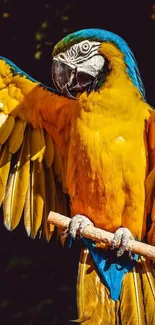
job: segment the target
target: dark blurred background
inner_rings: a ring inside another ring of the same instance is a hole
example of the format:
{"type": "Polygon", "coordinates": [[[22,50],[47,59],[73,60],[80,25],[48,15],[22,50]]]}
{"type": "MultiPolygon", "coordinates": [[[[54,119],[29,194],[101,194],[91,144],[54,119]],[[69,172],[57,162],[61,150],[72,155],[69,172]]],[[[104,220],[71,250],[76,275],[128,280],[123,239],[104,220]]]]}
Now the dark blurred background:
{"type": "MultiPolygon", "coordinates": [[[[110,30],[122,36],[128,43],[136,57],[145,87],[148,102],[155,107],[155,1],[146,0],[142,1],[113,1],[107,0],[97,1],[80,1],[24,0],[0,0],[0,55],[8,58],[22,69],[35,78],[50,86],[51,82],[50,69],[51,71],[52,49],[54,44],[67,34],[76,30],[95,27],[110,30]]],[[[7,231],[1,221],[0,226],[0,324],[7,325],[11,322],[24,325],[34,325],[38,324],[51,325],[70,325],[69,319],[76,319],[76,288],[77,266],[79,251],[77,247],[62,249],[54,239],[48,244],[42,239],[29,239],[25,234],[22,223],[12,234],[7,231]]]]}

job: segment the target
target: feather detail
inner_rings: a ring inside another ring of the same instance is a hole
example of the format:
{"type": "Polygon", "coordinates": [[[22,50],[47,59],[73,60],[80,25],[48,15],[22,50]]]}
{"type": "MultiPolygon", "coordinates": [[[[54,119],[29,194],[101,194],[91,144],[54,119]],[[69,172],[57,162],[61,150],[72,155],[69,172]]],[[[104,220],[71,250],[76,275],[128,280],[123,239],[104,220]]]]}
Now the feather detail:
{"type": "Polygon", "coordinates": [[[60,156],[59,158],[60,168],[60,173],[57,178],[59,182],[63,183],[62,184],[62,188],[64,193],[67,193],[66,177],[66,169],[65,162],[63,158],[63,157],[60,156]]]}
{"type": "MultiPolygon", "coordinates": [[[[155,220],[155,197],[153,197],[152,207],[151,214],[151,218],[153,223],[152,226],[154,224],[155,220]]],[[[153,243],[152,242],[152,244],[153,244],[153,243]]]]}
{"type": "Polygon", "coordinates": [[[140,276],[136,269],[134,267],[133,270],[126,274],[124,277],[121,295],[120,300],[120,324],[129,325],[145,325],[146,323],[145,321],[144,308],[142,290],[141,285],[140,276]]]}
{"type": "Polygon", "coordinates": [[[17,152],[22,144],[24,137],[24,133],[26,125],[26,122],[23,121],[19,119],[17,119],[16,121],[15,119],[15,124],[12,132],[9,139],[9,151],[10,153],[14,153],[17,152]]]}
{"type": "Polygon", "coordinates": [[[135,266],[132,271],[133,275],[135,291],[136,301],[137,307],[138,321],[138,325],[144,325],[145,323],[144,309],[142,308],[144,308],[141,288],[140,277],[139,273],[137,272],[136,271],[135,266]]]}
{"type": "Polygon", "coordinates": [[[43,159],[45,152],[45,144],[44,133],[42,129],[38,127],[39,128],[33,129],[31,131],[31,142],[30,146],[31,154],[31,160],[34,161],[37,159],[38,159],[40,163],[43,159]]]}
{"type": "Polygon", "coordinates": [[[13,129],[14,125],[14,117],[10,115],[10,116],[7,115],[3,113],[0,113],[0,143],[1,145],[4,144],[10,135],[13,129]]]}
{"type": "Polygon", "coordinates": [[[54,175],[56,176],[60,176],[61,172],[62,164],[62,158],[59,150],[57,146],[55,144],[54,146],[54,154],[53,167],[54,175]]]}
{"type": "Polygon", "coordinates": [[[96,324],[101,325],[150,325],[155,323],[155,282],[152,262],[146,261],[143,257],[139,260],[133,270],[125,274],[123,281],[122,289],[120,299],[115,302],[110,298],[109,291],[102,282],[99,277],[94,263],[87,249],[83,249],[80,256],[79,270],[78,274],[77,289],[77,299],[79,318],[76,322],[80,322],[84,325],[92,325],[96,324]]]}
{"type": "Polygon", "coordinates": [[[66,176],[66,169],[67,171],[66,165],[66,161],[62,155],[61,155],[60,151],[56,145],[54,145],[54,153],[53,168],[54,174],[59,182],[62,183],[62,186],[64,193],[67,193],[66,176]]]}
{"type": "Polygon", "coordinates": [[[56,195],[55,182],[52,168],[46,168],[46,167],[44,168],[45,172],[45,201],[43,215],[43,233],[47,241],[49,241],[54,231],[54,225],[47,223],[47,218],[49,214],[50,211],[55,211],[56,209],[56,195]]]}
{"type": "Polygon", "coordinates": [[[155,166],[155,113],[154,110],[151,114],[147,124],[147,140],[149,155],[149,169],[152,170],[155,166]]]}
{"type": "Polygon", "coordinates": [[[46,143],[45,155],[44,159],[46,167],[49,168],[51,167],[53,162],[54,156],[54,146],[52,138],[46,131],[45,134],[45,145],[46,143]]]}
{"type": "Polygon", "coordinates": [[[27,234],[29,237],[31,234],[31,199],[30,194],[31,196],[30,183],[30,178],[29,181],[28,188],[25,201],[24,212],[24,223],[27,234]]]}
{"type": "Polygon", "coordinates": [[[116,302],[111,299],[110,298],[109,290],[104,285],[99,279],[99,289],[98,302],[94,312],[92,315],[90,324],[94,324],[109,325],[116,325],[116,316],[115,312],[116,312],[115,308],[116,302]]]}
{"type": "Polygon", "coordinates": [[[145,199],[146,212],[149,213],[151,212],[152,205],[154,197],[154,193],[155,181],[155,168],[153,168],[153,169],[149,174],[147,178],[146,177],[145,185],[146,201],[145,199]]]}
{"type": "Polygon", "coordinates": [[[120,321],[120,300],[117,300],[115,303],[115,312],[116,316],[115,320],[116,324],[114,325],[122,325],[120,321]]]}
{"type": "Polygon", "coordinates": [[[41,225],[42,221],[43,212],[45,197],[45,183],[44,172],[42,163],[37,160],[36,160],[32,162],[31,161],[30,172],[29,186],[28,189],[26,199],[24,211],[24,222],[27,233],[27,234],[33,238],[35,238],[38,231],[41,225]]]}
{"type": "Polygon", "coordinates": [[[96,270],[96,268],[91,256],[89,253],[88,249],[83,249],[80,256],[79,270],[78,274],[77,289],[77,299],[79,315],[79,319],[75,322],[81,322],[85,325],[92,325],[96,324],[101,325],[116,325],[115,316],[115,302],[110,298],[109,291],[100,280],[100,278],[96,270]]]}
{"type": "Polygon", "coordinates": [[[81,252],[78,272],[77,289],[77,297],[78,313],[79,311],[78,318],[78,322],[84,322],[89,319],[90,319],[97,305],[98,301],[99,286],[99,282],[96,276],[95,268],[94,267],[92,259],[90,265],[89,261],[90,255],[88,249],[83,249],[81,252]]]}
{"type": "MultiPolygon", "coordinates": [[[[2,203],[5,194],[5,205],[4,203],[5,216],[5,221],[7,228],[12,229],[16,226],[20,219],[24,198],[18,204],[16,217],[14,211],[17,204],[17,196],[20,186],[20,175],[24,175],[24,166],[19,170],[18,165],[24,158],[21,152],[26,133],[27,140],[29,141],[30,149],[29,183],[25,199],[24,216],[24,221],[27,233],[34,238],[41,225],[46,228],[46,219],[42,223],[44,202],[45,198],[45,183],[43,163],[48,169],[52,168],[54,157],[54,147],[53,140],[60,147],[56,155],[54,164],[56,173],[63,182],[63,187],[65,187],[65,181],[63,165],[59,150],[65,154],[68,149],[68,144],[71,126],[71,122],[76,112],[78,104],[73,100],[67,98],[41,84],[26,74],[7,59],[0,57],[0,148],[1,152],[0,159],[0,203],[2,203]],[[48,128],[50,136],[45,132],[46,124],[50,127],[48,128]],[[15,166],[15,170],[10,169],[10,163],[15,166]],[[10,174],[9,182],[7,183],[9,172],[10,174]],[[7,193],[4,192],[7,184],[7,193]],[[29,134],[27,135],[27,128],[29,134]]],[[[49,210],[54,208],[53,200],[49,203],[51,197],[49,192],[44,211],[46,216],[49,210]]],[[[55,179],[49,176],[48,185],[52,191],[55,179]],[[49,184],[50,180],[53,183],[49,184]]],[[[24,183],[22,191],[26,190],[27,183],[24,183]]],[[[46,237],[47,239],[51,236],[47,229],[46,237]]],[[[64,199],[61,203],[58,199],[61,208],[64,204],[64,199]]],[[[51,195],[55,195],[53,190],[51,195]]]]}
{"type": "Polygon", "coordinates": [[[3,204],[4,222],[5,225],[8,230],[13,230],[18,224],[21,218],[24,206],[27,191],[29,178],[30,162],[30,157],[29,138],[25,136],[25,140],[19,153],[18,153],[16,162],[15,167],[14,165],[10,174],[8,184],[7,184],[5,196],[3,204]]]}
{"type": "MultiPolygon", "coordinates": [[[[56,199],[56,211],[61,214],[66,216],[68,215],[67,202],[66,197],[62,189],[62,185],[56,180],[55,179],[56,199]]],[[[58,228],[57,229],[57,237],[60,241],[62,245],[63,246],[65,242],[65,239],[63,235],[62,237],[62,229],[58,228]]]]}
{"type": "Polygon", "coordinates": [[[146,319],[148,325],[153,324],[155,324],[155,281],[153,271],[153,266],[151,262],[149,261],[145,261],[144,258],[141,258],[141,267],[142,265],[141,271],[141,275],[142,285],[144,300],[145,304],[144,304],[146,319]]]}
{"type": "Polygon", "coordinates": [[[2,203],[4,198],[6,186],[8,178],[10,168],[11,160],[12,155],[9,153],[8,146],[6,143],[2,148],[0,158],[0,206],[2,203]]]}

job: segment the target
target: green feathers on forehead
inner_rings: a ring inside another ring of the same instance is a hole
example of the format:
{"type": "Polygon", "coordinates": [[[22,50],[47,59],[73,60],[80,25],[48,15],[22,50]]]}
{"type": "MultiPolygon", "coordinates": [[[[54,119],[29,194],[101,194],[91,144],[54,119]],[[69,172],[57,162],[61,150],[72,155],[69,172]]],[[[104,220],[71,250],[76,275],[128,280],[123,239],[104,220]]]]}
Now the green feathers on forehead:
{"type": "Polygon", "coordinates": [[[60,53],[63,52],[64,52],[69,48],[76,43],[81,41],[84,40],[84,37],[78,38],[78,39],[74,37],[74,34],[69,34],[71,35],[68,35],[57,43],[54,48],[52,55],[55,56],[60,53]]]}

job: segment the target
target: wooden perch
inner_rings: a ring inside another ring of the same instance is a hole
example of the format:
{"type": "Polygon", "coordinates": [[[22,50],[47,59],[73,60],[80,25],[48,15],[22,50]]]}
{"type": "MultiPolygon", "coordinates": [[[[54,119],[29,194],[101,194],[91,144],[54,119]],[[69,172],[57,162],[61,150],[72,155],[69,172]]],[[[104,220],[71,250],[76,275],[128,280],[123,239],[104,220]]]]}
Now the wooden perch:
{"type": "MultiPolygon", "coordinates": [[[[84,230],[83,232],[83,236],[90,239],[94,240],[96,242],[104,243],[110,246],[112,242],[114,234],[111,233],[103,230],[99,228],[92,226],[87,226],[84,230]]],[[[152,260],[155,260],[155,247],[144,243],[133,240],[129,240],[129,241],[128,245],[126,249],[127,251],[131,251],[138,254],[148,258],[152,260]]],[[[64,230],[68,228],[71,219],[67,217],[51,211],[48,217],[48,222],[64,230]]]]}

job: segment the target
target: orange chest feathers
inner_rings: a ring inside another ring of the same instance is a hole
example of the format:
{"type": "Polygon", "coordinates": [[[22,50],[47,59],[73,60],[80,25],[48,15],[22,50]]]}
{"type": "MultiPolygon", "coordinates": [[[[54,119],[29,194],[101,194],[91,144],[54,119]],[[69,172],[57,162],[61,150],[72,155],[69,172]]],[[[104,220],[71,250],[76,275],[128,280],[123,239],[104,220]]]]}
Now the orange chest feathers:
{"type": "Polygon", "coordinates": [[[128,119],[123,116],[114,116],[109,113],[101,114],[91,112],[87,112],[83,110],[73,126],[71,137],[68,161],[67,178],[67,185],[71,201],[73,215],[78,214],[83,214],[89,217],[97,226],[110,231],[115,231],[118,227],[123,226],[128,227],[136,237],[140,238],[142,231],[144,214],[145,192],[144,185],[146,174],[147,162],[144,138],[144,131],[145,123],[143,115],[137,119],[131,115],[128,119]]]}

